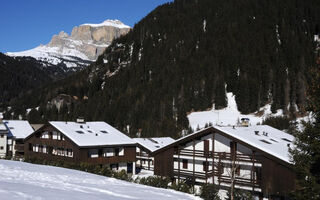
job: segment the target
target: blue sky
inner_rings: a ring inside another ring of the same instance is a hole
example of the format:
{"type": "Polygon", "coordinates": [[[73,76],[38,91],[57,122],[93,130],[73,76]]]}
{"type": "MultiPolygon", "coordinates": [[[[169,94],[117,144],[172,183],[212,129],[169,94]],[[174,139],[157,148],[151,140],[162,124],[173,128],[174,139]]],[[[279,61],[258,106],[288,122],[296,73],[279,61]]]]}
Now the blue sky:
{"type": "Polygon", "coordinates": [[[2,0],[0,4],[0,52],[10,52],[26,50],[33,48],[41,44],[45,44],[49,42],[54,34],[58,34],[62,29],[69,34],[73,27],[85,23],[99,23],[107,19],[118,19],[131,27],[155,8],[164,3],[172,1],[173,0],[2,0]]]}

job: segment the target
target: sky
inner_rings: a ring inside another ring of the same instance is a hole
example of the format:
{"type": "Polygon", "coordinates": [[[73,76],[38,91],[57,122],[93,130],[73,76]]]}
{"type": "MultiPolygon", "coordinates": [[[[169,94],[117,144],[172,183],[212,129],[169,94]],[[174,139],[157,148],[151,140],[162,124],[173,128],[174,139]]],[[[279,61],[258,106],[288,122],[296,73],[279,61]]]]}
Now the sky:
{"type": "Polygon", "coordinates": [[[117,19],[132,27],[139,21],[159,5],[172,1],[173,0],[1,0],[0,13],[0,52],[14,52],[26,50],[33,48],[42,44],[47,44],[51,39],[54,34],[58,34],[62,30],[70,34],[73,27],[86,23],[100,23],[107,19],[117,19]]]}

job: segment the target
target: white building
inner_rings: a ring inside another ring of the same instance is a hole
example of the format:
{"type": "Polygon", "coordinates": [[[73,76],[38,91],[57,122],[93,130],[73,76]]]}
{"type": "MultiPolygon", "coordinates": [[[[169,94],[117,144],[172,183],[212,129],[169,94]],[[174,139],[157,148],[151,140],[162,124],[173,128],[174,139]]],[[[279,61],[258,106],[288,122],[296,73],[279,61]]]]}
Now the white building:
{"type": "Polygon", "coordinates": [[[155,137],[153,138],[135,138],[133,139],[137,142],[136,155],[137,159],[136,166],[140,168],[140,169],[153,170],[154,168],[154,158],[149,154],[165,146],[170,144],[175,141],[175,140],[170,137],[155,137]]]}
{"type": "Polygon", "coordinates": [[[152,153],[155,159],[154,175],[168,176],[176,180],[182,180],[192,185],[200,185],[206,183],[213,183],[219,188],[221,197],[225,197],[227,191],[230,191],[231,188],[244,190],[252,192],[254,195],[267,198],[276,197],[285,197],[294,187],[294,179],[295,175],[292,169],[292,165],[290,161],[289,146],[293,147],[293,143],[294,137],[284,132],[266,125],[259,126],[239,127],[229,127],[215,126],[204,129],[186,136],[177,140],[173,143],[157,150],[152,153]]]}
{"type": "Polygon", "coordinates": [[[6,157],[7,153],[7,139],[8,131],[7,127],[3,124],[2,117],[2,113],[0,113],[0,158],[2,158],[6,157]]]}
{"type": "Polygon", "coordinates": [[[7,127],[8,131],[7,145],[8,155],[16,158],[20,158],[24,156],[24,139],[28,136],[34,132],[34,130],[27,120],[4,120],[4,125],[7,127]]]}

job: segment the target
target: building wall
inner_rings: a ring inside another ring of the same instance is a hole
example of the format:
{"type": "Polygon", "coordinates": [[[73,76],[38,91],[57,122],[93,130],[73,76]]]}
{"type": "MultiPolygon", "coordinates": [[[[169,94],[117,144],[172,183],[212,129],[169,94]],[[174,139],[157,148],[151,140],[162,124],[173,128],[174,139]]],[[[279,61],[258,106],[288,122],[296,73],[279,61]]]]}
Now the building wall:
{"type": "Polygon", "coordinates": [[[150,170],[154,170],[154,157],[150,156],[149,150],[146,149],[142,147],[137,147],[136,150],[136,158],[137,158],[136,162],[137,166],[138,166],[143,169],[150,170]]]}
{"type": "Polygon", "coordinates": [[[6,157],[7,153],[7,134],[5,133],[0,133],[0,158],[2,158],[6,157]]]}
{"type": "Polygon", "coordinates": [[[40,129],[25,140],[24,149],[25,153],[25,157],[36,157],[41,159],[52,160],[58,160],[74,162],[83,162],[95,164],[102,164],[125,163],[132,163],[136,161],[136,146],[123,146],[103,147],[81,148],[50,125],[47,125],[40,129]],[[117,157],[116,155],[109,157],[103,157],[103,149],[109,148],[116,149],[114,148],[122,149],[121,153],[117,157]],[[90,152],[95,150],[100,153],[96,157],[92,157],[90,152]],[[47,147],[46,150],[39,151],[40,146],[47,147]],[[59,134],[52,134],[52,138],[49,134],[55,131],[59,134]],[[73,150],[71,155],[69,150],[73,150]],[[45,134],[48,131],[49,135],[45,134]],[[52,151],[49,150],[51,147],[52,151]]]}
{"type": "Polygon", "coordinates": [[[154,173],[155,175],[164,176],[173,177],[173,159],[174,149],[173,147],[171,148],[166,149],[155,155],[154,156],[154,162],[155,160],[154,167],[154,173]]]}

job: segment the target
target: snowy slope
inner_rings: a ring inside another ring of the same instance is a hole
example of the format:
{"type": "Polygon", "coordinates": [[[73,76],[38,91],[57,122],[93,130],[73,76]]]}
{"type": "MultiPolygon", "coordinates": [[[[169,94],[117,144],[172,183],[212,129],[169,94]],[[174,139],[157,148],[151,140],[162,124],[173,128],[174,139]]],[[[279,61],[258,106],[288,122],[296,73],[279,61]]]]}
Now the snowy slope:
{"type": "Polygon", "coordinates": [[[130,200],[134,199],[141,200],[160,200],[173,199],[178,200],[199,199],[197,197],[176,191],[157,188],[132,183],[79,171],[49,166],[37,165],[14,161],[0,160],[0,199],[21,200],[31,199],[34,200],[97,200],[105,199],[112,200],[130,200]]]}
{"type": "MultiPolygon", "coordinates": [[[[274,117],[283,115],[283,111],[278,109],[276,113],[271,113],[271,106],[272,105],[268,104],[263,107],[261,107],[259,113],[263,112],[264,113],[260,116],[255,113],[250,114],[246,115],[242,114],[238,111],[236,102],[233,93],[227,93],[228,105],[227,107],[219,110],[211,109],[210,111],[194,112],[188,115],[189,123],[191,127],[196,131],[197,127],[201,128],[205,127],[205,123],[211,123],[214,125],[228,126],[233,125],[237,125],[238,122],[240,122],[241,118],[249,118],[251,125],[255,125],[259,123],[261,124],[263,120],[270,116],[274,117]]],[[[301,122],[303,118],[303,120],[308,121],[312,120],[311,115],[306,117],[297,119],[297,122],[301,122]]]]}
{"type": "Polygon", "coordinates": [[[60,63],[64,63],[68,68],[75,67],[78,65],[76,64],[86,65],[86,63],[90,63],[88,61],[94,62],[90,60],[89,60],[87,56],[79,51],[78,50],[65,47],[52,47],[44,45],[41,45],[37,47],[36,48],[24,51],[18,52],[9,52],[5,53],[9,56],[20,57],[32,57],[38,60],[50,63],[51,64],[56,65],[60,63]]]}

